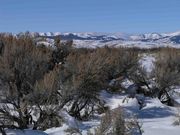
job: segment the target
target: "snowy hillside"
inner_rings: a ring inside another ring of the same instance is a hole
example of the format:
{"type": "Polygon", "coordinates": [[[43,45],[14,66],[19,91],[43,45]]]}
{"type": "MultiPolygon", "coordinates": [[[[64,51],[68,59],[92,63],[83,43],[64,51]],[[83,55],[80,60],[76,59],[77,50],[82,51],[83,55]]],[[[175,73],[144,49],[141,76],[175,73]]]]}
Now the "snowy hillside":
{"type": "MultiPolygon", "coordinates": [[[[43,44],[51,44],[53,43],[52,40],[48,40],[50,39],[54,39],[55,36],[60,36],[62,40],[72,40],[74,41],[74,45],[77,45],[77,47],[86,47],[91,48],[103,46],[107,45],[112,46],[125,46],[132,47],[134,46],[144,48],[148,48],[166,46],[170,46],[174,47],[179,48],[180,44],[180,31],[172,33],[154,33],[140,34],[136,34],[116,33],[99,33],[95,32],[73,33],[49,32],[26,32],[25,34],[35,37],[40,37],[47,38],[47,43],[43,42],[43,44]]],[[[20,33],[16,36],[23,34],[24,33],[20,33]]]]}

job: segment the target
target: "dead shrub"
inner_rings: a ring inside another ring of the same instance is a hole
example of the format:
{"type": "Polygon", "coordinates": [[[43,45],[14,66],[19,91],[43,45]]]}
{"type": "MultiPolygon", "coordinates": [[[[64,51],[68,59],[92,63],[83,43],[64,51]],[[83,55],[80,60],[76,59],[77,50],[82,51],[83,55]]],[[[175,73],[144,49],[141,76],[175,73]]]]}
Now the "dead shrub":
{"type": "Polygon", "coordinates": [[[110,111],[107,111],[102,118],[101,121],[100,125],[96,128],[95,127],[94,133],[93,133],[89,131],[88,134],[91,135],[91,134],[96,135],[127,135],[138,134],[142,135],[143,132],[142,127],[137,119],[133,117],[127,119],[124,113],[124,110],[120,107],[119,107],[115,109],[110,111]]]}
{"type": "Polygon", "coordinates": [[[161,101],[161,102],[165,103],[169,105],[173,105],[172,102],[172,100],[169,94],[169,92],[173,90],[173,87],[179,85],[180,83],[180,61],[179,63],[180,56],[180,52],[179,50],[168,48],[170,49],[165,49],[160,51],[157,55],[157,59],[155,63],[154,75],[156,84],[157,91],[158,97],[161,101]]]}
{"type": "Polygon", "coordinates": [[[8,125],[4,122],[6,121],[1,121],[4,127],[22,128],[20,129],[28,128],[30,124],[34,129],[45,129],[52,126],[60,124],[60,117],[58,121],[58,115],[56,115],[56,110],[54,106],[50,107],[48,106],[53,103],[56,98],[55,91],[58,87],[54,84],[56,79],[55,76],[52,72],[48,73],[49,71],[48,65],[51,57],[52,51],[48,48],[43,48],[37,47],[33,40],[29,37],[25,36],[17,38],[13,36],[1,36],[1,39],[4,44],[4,48],[3,53],[0,57],[0,78],[4,84],[9,85],[4,90],[3,88],[4,94],[3,104],[0,108],[0,113],[8,120],[12,122],[12,124],[8,125]],[[37,112],[37,119],[34,121],[33,117],[37,112]],[[50,94],[45,96],[45,92],[50,94]]]}
{"type": "Polygon", "coordinates": [[[126,131],[125,120],[122,108],[119,107],[114,110],[106,112],[104,116],[102,117],[101,121],[100,126],[95,129],[95,135],[109,134],[112,135],[126,135],[126,131]]]}
{"type": "Polygon", "coordinates": [[[100,59],[95,59],[93,55],[92,54],[86,55],[85,55],[74,54],[67,57],[67,60],[64,66],[64,70],[60,72],[61,83],[62,89],[62,93],[64,90],[67,98],[67,93],[72,96],[71,105],[70,114],[74,116],[79,119],[85,118],[92,114],[95,108],[94,108],[96,104],[101,104],[101,102],[99,98],[99,91],[101,90],[103,81],[100,80],[102,72],[103,65],[100,65],[101,62],[97,62],[100,59]],[[95,65],[96,61],[99,66],[93,66],[95,65]]]}

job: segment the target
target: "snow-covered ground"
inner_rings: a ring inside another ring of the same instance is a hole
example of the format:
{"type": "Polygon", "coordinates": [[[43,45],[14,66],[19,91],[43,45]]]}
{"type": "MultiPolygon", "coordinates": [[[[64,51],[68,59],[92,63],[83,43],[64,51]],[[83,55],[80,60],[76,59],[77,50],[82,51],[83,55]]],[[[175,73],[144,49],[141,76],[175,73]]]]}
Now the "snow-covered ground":
{"type": "MultiPolygon", "coordinates": [[[[176,118],[175,116],[178,111],[178,107],[170,107],[163,104],[156,98],[144,97],[141,95],[136,95],[137,98],[142,97],[143,97],[144,104],[143,102],[143,108],[140,109],[140,106],[136,98],[129,98],[127,94],[116,94],[106,92],[108,91],[102,90],[100,94],[100,97],[104,100],[106,104],[111,110],[119,107],[119,106],[123,107],[128,117],[128,114],[136,116],[142,125],[143,135],[180,135],[180,126],[177,126],[173,125],[174,122],[176,118]]],[[[64,110],[63,109],[60,113],[64,118],[65,123],[60,127],[47,129],[47,130],[43,132],[37,131],[25,130],[24,132],[19,130],[7,130],[8,135],[47,135],[45,134],[52,135],[67,135],[70,134],[65,131],[69,128],[74,128],[79,129],[79,132],[83,135],[87,135],[87,131],[92,129],[96,127],[100,124],[100,119],[101,115],[98,115],[92,119],[88,121],[84,122],[80,122],[76,120],[76,119],[72,117],[64,110]]],[[[151,55],[143,55],[140,61],[139,61],[141,65],[145,68],[147,72],[151,72],[153,68],[153,63],[156,59],[151,55]]],[[[123,84],[127,88],[131,88],[132,84],[132,83],[127,80],[125,80],[123,84]]],[[[179,92],[180,91],[177,87],[177,92],[179,92]]],[[[73,135],[78,135],[77,133],[73,135]]],[[[178,96],[175,97],[178,98],[178,96]]]]}
{"type": "Polygon", "coordinates": [[[136,115],[140,122],[142,123],[143,135],[179,135],[180,133],[180,127],[178,126],[174,126],[173,123],[175,120],[175,114],[177,113],[178,109],[179,108],[171,107],[167,106],[163,104],[156,98],[145,98],[144,101],[144,107],[140,110],[139,111],[139,106],[137,100],[134,98],[126,98],[126,99],[123,103],[125,96],[115,94],[111,94],[104,92],[102,92],[102,96],[104,96],[103,98],[107,101],[107,105],[112,109],[117,108],[119,105],[123,107],[126,111],[136,115]]]}
{"type": "MultiPolygon", "coordinates": [[[[101,98],[102,98],[106,101],[106,105],[109,106],[110,109],[114,109],[119,107],[119,106],[123,107],[127,114],[135,115],[139,120],[142,125],[143,133],[143,135],[179,135],[180,131],[180,127],[178,126],[174,126],[173,123],[175,120],[175,114],[177,113],[178,109],[179,108],[171,107],[167,106],[163,104],[156,98],[148,98],[148,97],[144,99],[144,106],[140,111],[138,102],[136,98],[128,98],[127,95],[123,95],[107,93],[106,91],[102,91],[101,94],[101,98]]],[[[78,127],[82,134],[85,135],[87,134],[87,130],[91,129],[97,126],[100,122],[98,118],[87,122],[77,123],[75,123],[71,117],[72,123],[68,123],[63,125],[62,127],[49,129],[44,132],[48,133],[50,135],[64,135],[69,134],[63,130],[65,130],[69,127],[78,127]]]]}
{"type": "Polygon", "coordinates": [[[155,58],[152,54],[150,55],[143,54],[143,55],[139,61],[139,62],[143,69],[144,68],[145,69],[147,73],[153,72],[152,71],[154,67],[155,58]]]}
{"type": "MultiPolygon", "coordinates": [[[[136,115],[140,122],[142,123],[143,135],[179,135],[180,131],[180,127],[178,126],[174,126],[173,123],[175,120],[175,115],[177,112],[177,108],[167,106],[163,104],[156,98],[145,98],[144,100],[145,104],[143,108],[139,111],[139,105],[136,98],[128,98],[127,95],[112,94],[105,92],[107,91],[102,91],[101,94],[101,98],[103,98],[106,102],[110,109],[114,109],[120,106],[122,106],[127,113],[131,114],[136,115]]],[[[64,113],[64,116],[66,120],[67,118],[67,122],[65,125],[64,123],[62,127],[47,129],[44,134],[43,132],[35,131],[28,131],[28,130],[24,132],[17,130],[18,131],[12,130],[7,131],[8,135],[32,135],[30,134],[37,135],[46,135],[45,133],[47,133],[49,135],[68,135],[68,133],[64,131],[66,130],[70,127],[79,128],[79,131],[84,135],[86,135],[88,130],[99,125],[98,124],[100,123],[100,119],[96,118],[90,121],[84,122],[75,122],[77,121],[66,113],[64,113]]]]}
{"type": "Polygon", "coordinates": [[[156,98],[152,99],[153,98],[146,98],[145,101],[145,107],[141,110],[138,113],[138,117],[142,122],[142,128],[144,131],[143,135],[179,135],[180,131],[180,127],[178,126],[174,126],[173,123],[175,120],[175,115],[177,112],[177,108],[167,106],[163,104],[156,98]]]}
{"type": "Polygon", "coordinates": [[[13,129],[8,129],[7,131],[6,129],[6,134],[9,135],[48,135],[47,133],[40,131],[36,130],[32,130],[26,129],[28,130],[19,130],[15,129],[17,130],[13,129]]]}

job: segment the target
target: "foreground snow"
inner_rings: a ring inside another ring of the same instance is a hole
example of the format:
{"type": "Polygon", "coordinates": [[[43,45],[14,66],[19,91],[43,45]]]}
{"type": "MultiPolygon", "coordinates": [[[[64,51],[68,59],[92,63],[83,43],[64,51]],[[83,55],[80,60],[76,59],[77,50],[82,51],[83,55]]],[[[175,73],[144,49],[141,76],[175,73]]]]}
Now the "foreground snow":
{"type": "Polygon", "coordinates": [[[178,126],[176,126],[172,125],[174,118],[173,116],[168,116],[163,118],[159,118],[143,119],[142,121],[143,125],[142,128],[144,131],[143,135],[179,135],[180,133],[180,127],[178,126]]]}
{"type": "Polygon", "coordinates": [[[144,133],[143,135],[179,135],[180,131],[180,127],[178,126],[174,126],[173,123],[175,120],[175,115],[177,112],[177,108],[171,107],[169,107],[160,103],[158,99],[147,99],[146,101],[146,105],[139,113],[139,119],[142,121],[143,125],[142,127],[144,131],[144,133]]]}
{"type": "MultiPolygon", "coordinates": [[[[177,113],[178,109],[174,107],[170,107],[163,104],[156,98],[151,98],[145,97],[144,102],[144,106],[140,111],[138,102],[136,98],[128,98],[125,94],[123,95],[107,93],[106,91],[102,91],[101,94],[101,98],[103,98],[106,102],[110,109],[114,109],[120,106],[122,106],[127,113],[128,114],[135,115],[139,120],[142,125],[143,133],[143,135],[179,135],[180,131],[180,127],[178,126],[174,126],[173,123],[175,119],[175,114],[177,113]]],[[[43,132],[39,131],[23,130],[25,131],[15,130],[8,130],[7,135],[46,135],[46,133],[49,135],[68,135],[68,132],[65,131],[69,128],[78,128],[82,135],[87,135],[87,131],[92,129],[97,126],[100,122],[100,116],[86,122],[80,122],[76,120],[72,117],[68,115],[64,110],[63,112],[61,112],[65,119],[66,124],[65,122],[62,127],[52,128],[47,130],[43,132]]],[[[77,133],[73,135],[78,135],[77,133]]]]}
{"type": "MultiPolygon", "coordinates": [[[[101,94],[101,98],[103,98],[106,102],[110,109],[114,109],[120,106],[122,106],[127,113],[136,116],[139,120],[142,125],[143,133],[143,135],[179,135],[180,131],[180,127],[178,126],[174,126],[173,123],[175,119],[175,115],[177,112],[177,108],[164,105],[156,98],[148,98],[148,97],[144,99],[144,106],[140,111],[138,102],[136,98],[128,98],[127,95],[122,95],[107,93],[106,91],[102,91],[101,94]]],[[[101,122],[98,118],[93,120],[86,122],[79,123],[78,127],[82,135],[87,135],[87,130],[91,130],[95,127],[101,122]]],[[[62,127],[49,129],[44,132],[48,133],[50,135],[66,135],[69,134],[63,130],[69,129],[67,128],[70,127],[75,127],[78,125],[76,124],[73,125],[74,121],[73,120],[71,124],[63,125],[62,127]]],[[[71,120],[74,118],[70,118],[71,120]]],[[[68,117],[70,116],[65,116],[68,117]]]]}
{"type": "Polygon", "coordinates": [[[24,130],[18,130],[12,129],[8,129],[7,131],[6,129],[6,134],[9,135],[49,135],[46,133],[41,131],[35,130],[28,130],[30,129],[24,130]]]}
{"type": "Polygon", "coordinates": [[[112,110],[120,105],[125,109],[127,113],[129,112],[132,114],[136,115],[140,122],[141,124],[142,122],[143,135],[179,135],[180,133],[180,127],[178,126],[174,126],[173,123],[175,120],[175,114],[177,113],[177,109],[179,108],[171,107],[167,106],[162,104],[157,98],[146,98],[144,99],[145,103],[144,102],[145,106],[141,109],[143,110],[139,110],[139,106],[136,99],[134,98],[126,98],[125,102],[122,102],[125,97],[125,96],[115,94],[111,94],[107,93],[104,91],[102,94],[107,102],[107,104],[112,110]]]}

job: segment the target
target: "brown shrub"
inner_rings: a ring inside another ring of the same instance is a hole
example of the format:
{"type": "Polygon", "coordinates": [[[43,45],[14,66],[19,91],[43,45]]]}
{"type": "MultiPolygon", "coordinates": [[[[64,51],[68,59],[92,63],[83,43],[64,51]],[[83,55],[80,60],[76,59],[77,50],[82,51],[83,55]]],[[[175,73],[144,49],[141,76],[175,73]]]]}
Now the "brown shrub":
{"type": "Polygon", "coordinates": [[[157,55],[157,60],[155,61],[155,65],[154,74],[157,90],[158,96],[161,101],[170,105],[172,104],[171,102],[171,98],[169,94],[169,90],[170,92],[173,88],[173,86],[176,86],[180,84],[180,61],[179,63],[180,55],[180,51],[177,49],[171,48],[161,50],[157,55]]]}
{"type": "Polygon", "coordinates": [[[95,129],[95,135],[111,134],[112,135],[126,135],[126,129],[125,120],[122,108],[119,107],[114,110],[106,112],[104,116],[102,117],[101,121],[100,126],[95,129]]]}
{"type": "Polygon", "coordinates": [[[69,97],[71,104],[71,109],[69,110],[70,114],[80,119],[84,118],[88,118],[91,113],[93,113],[96,106],[103,106],[102,102],[99,97],[100,90],[109,88],[109,81],[120,76],[125,76],[130,75],[137,63],[138,54],[134,52],[127,50],[124,48],[118,48],[120,49],[104,47],[106,48],[100,48],[93,50],[80,50],[82,53],[76,50],[71,53],[67,56],[65,64],[61,68],[60,74],[61,90],[63,97],[69,97]],[[82,112],[86,112],[83,115],[82,112]]]}
{"type": "MultiPolygon", "coordinates": [[[[0,78],[3,83],[9,86],[2,90],[5,91],[4,98],[4,105],[0,107],[0,111],[4,117],[5,117],[13,123],[12,127],[19,128],[28,128],[29,123],[34,125],[33,129],[34,128],[38,128],[43,129],[49,126],[48,124],[42,125],[43,121],[47,121],[53,125],[52,121],[48,121],[54,116],[56,117],[55,112],[52,108],[41,108],[41,104],[46,105],[52,103],[54,97],[52,98],[47,98],[53,95],[57,85],[55,85],[55,76],[52,72],[48,73],[49,71],[48,66],[52,51],[50,49],[46,48],[37,47],[31,38],[25,36],[18,38],[11,36],[2,36],[1,39],[4,44],[4,48],[3,53],[0,57],[0,78]],[[37,121],[34,121],[32,117],[32,110],[35,110],[39,114],[39,118],[37,118],[37,121]],[[45,93],[49,93],[48,97],[44,96],[42,90],[47,92],[45,93]],[[12,111],[17,114],[13,116],[12,111]],[[10,104],[13,108],[8,108],[10,104]]],[[[7,126],[9,125],[4,125],[7,126]]]]}

